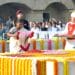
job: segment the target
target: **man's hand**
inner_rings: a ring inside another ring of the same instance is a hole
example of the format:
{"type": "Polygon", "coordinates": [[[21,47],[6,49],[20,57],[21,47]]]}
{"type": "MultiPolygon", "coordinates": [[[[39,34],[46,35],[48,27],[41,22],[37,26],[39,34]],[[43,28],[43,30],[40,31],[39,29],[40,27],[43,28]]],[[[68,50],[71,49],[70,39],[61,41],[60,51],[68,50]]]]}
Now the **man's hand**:
{"type": "Polygon", "coordinates": [[[68,35],[67,38],[70,39],[75,39],[75,35],[68,35]]]}
{"type": "Polygon", "coordinates": [[[59,37],[59,35],[57,34],[55,34],[54,37],[59,37]]]}
{"type": "Polygon", "coordinates": [[[68,37],[70,35],[64,34],[63,35],[61,34],[62,35],[57,34],[55,34],[54,37],[68,37]]]}
{"type": "Polygon", "coordinates": [[[13,34],[11,33],[7,33],[7,36],[10,37],[17,37],[18,33],[17,35],[17,32],[13,34]]]}

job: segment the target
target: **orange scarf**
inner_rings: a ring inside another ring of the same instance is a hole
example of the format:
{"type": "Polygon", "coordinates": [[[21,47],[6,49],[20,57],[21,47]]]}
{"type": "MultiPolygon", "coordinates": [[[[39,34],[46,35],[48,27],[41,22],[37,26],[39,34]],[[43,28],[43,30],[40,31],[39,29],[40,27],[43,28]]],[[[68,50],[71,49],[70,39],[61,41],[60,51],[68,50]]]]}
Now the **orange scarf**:
{"type": "Polygon", "coordinates": [[[75,30],[75,24],[73,24],[69,23],[68,28],[68,33],[69,35],[73,35],[73,33],[75,30]]]}

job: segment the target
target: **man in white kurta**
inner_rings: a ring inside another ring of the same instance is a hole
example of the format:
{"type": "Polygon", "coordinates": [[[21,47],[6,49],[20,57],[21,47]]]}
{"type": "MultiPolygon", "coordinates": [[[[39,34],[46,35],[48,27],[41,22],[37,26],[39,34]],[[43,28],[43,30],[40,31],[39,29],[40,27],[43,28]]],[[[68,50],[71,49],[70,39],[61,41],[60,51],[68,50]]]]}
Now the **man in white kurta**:
{"type": "MultiPolygon", "coordinates": [[[[15,53],[20,51],[21,49],[20,45],[22,44],[19,37],[19,39],[17,39],[18,32],[23,32],[28,33],[28,30],[24,28],[23,24],[23,20],[19,20],[21,21],[16,21],[15,25],[16,23],[16,26],[11,28],[7,34],[10,38],[9,48],[11,53],[15,53]]],[[[25,36],[23,40],[25,40],[26,36],[25,36]]],[[[21,37],[22,37],[22,36],[21,35],[21,37]]]]}
{"type": "Polygon", "coordinates": [[[60,33],[59,32],[59,36],[63,36],[63,34],[66,38],[66,41],[65,50],[75,50],[75,11],[71,13],[71,21],[69,21],[66,25],[65,30],[60,33]]]}

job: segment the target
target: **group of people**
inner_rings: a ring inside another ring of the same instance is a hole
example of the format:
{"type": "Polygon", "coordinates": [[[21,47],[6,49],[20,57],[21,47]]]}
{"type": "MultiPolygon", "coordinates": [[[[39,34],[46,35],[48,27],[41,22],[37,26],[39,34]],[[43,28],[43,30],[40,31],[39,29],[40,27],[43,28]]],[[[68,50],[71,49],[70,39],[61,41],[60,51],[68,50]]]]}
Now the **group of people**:
{"type": "Polygon", "coordinates": [[[30,29],[28,21],[24,19],[24,13],[20,10],[16,10],[18,11],[14,14],[16,15],[14,19],[12,16],[7,18],[9,19],[3,22],[0,22],[0,39],[8,39],[5,34],[13,27],[15,26],[15,21],[18,20],[22,19],[24,23],[23,27],[24,25],[24,29],[25,27],[28,31],[30,29]]]}
{"type": "Polygon", "coordinates": [[[56,36],[65,37],[66,41],[65,48],[65,50],[75,50],[75,12],[74,10],[71,14],[71,18],[69,22],[67,22],[66,26],[64,30],[65,31],[62,31],[61,33],[54,35],[56,36]]]}
{"type": "Polygon", "coordinates": [[[54,36],[58,36],[63,37],[61,36],[66,37],[65,40],[66,38],[66,42],[65,49],[68,50],[75,50],[75,12],[74,10],[71,14],[71,16],[70,21],[65,25],[61,23],[63,22],[59,21],[58,22],[54,19],[50,20],[52,21],[40,23],[32,22],[29,24],[30,26],[31,31],[35,31],[33,32],[41,30],[42,31],[54,31],[52,32],[56,31],[54,32],[58,31],[62,31],[59,33],[54,35],[54,36]]]}
{"type": "Polygon", "coordinates": [[[47,22],[38,22],[32,21],[28,22],[28,21],[24,19],[24,15],[22,11],[20,10],[19,9],[16,13],[16,16],[14,20],[12,17],[9,17],[9,18],[6,22],[4,26],[3,23],[0,23],[0,36],[1,38],[0,39],[5,39],[3,38],[7,39],[8,38],[3,35],[3,34],[7,33],[11,28],[15,26],[15,21],[16,19],[20,20],[18,19],[23,19],[24,21],[24,25],[23,25],[26,30],[27,28],[27,30],[35,32],[36,30],[36,32],[39,31],[37,32],[42,31],[49,31],[55,33],[53,32],[62,31],[64,30],[66,25],[64,24],[60,21],[58,21],[54,18],[51,19],[47,22]]]}
{"type": "Polygon", "coordinates": [[[13,25],[7,33],[7,36],[10,37],[10,41],[9,48],[10,52],[13,52],[11,53],[15,52],[14,53],[17,52],[27,51],[29,49],[30,43],[29,39],[32,38],[34,33],[32,32],[27,31],[29,30],[28,26],[27,24],[26,26],[27,22],[28,21],[24,20],[22,11],[20,10],[18,10],[16,14],[16,19],[14,20],[14,24],[13,25]]]}
{"type": "Polygon", "coordinates": [[[5,29],[3,26],[4,26],[3,23],[0,23],[0,37],[2,36],[1,34],[6,33],[7,36],[10,37],[10,42],[9,46],[10,52],[17,52],[29,50],[28,49],[30,45],[30,43],[29,39],[32,38],[35,31],[37,32],[38,31],[50,31],[54,33],[54,32],[61,31],[60,33],[53,35],[55,36],[66,37],[66,42],[65,49],[68,50],[66,49],[71,50],[73,50],[74,49],[75,51],[75,11],[71,13],[71,19],[66,25],[61,22],[62,21],[57,21],[53,18],[48,22],[28,22],[28,21],[24,19],[24,15],[22,11],[20,10],[19,10],[14,14],[16,14],[16,18],[14,20],[10,21],[10,19],[5,23],[7,24],[5,29]],[[7,30],[6,32],[6,28],[8,28],[7,30]],[[8,26],[10,27],[7,27],[8,26]]]}
{"type": "Polygon", "coordinates": [[[55,30],[55,32],[59,31],[63,31],[65,27],[65,23],[64,25],[61,21],[55,21],[57,20],[53,18],[48,22],[29,22],[30,28],[30,30],[35,32],[36,31],[47,31],[54,32],[55,30]]]}

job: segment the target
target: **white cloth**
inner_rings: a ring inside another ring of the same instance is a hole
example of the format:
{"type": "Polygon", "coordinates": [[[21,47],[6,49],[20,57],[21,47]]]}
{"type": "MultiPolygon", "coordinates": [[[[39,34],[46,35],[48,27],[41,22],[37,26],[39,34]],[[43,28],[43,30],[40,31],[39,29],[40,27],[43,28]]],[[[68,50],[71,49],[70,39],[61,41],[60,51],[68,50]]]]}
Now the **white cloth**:
{"type": "Polygon", "coordinates": [[[75,50],[75,40],[66,40],[65,50],[75,50]]]}
{"type": "Polygon", "coordinates": [[[18,40],[16,38],[12,37],[10,39],[9,49],[11,53],[15,53],[19,52],[20,48],[20,46],[19,48],[20,44],[18,40]]]}
{"type": "MultiPolygon", "coordinates": [[[[17,38],[11,37],[10,36],[10,40],[9,49],[11,53],[15,53],[20,51],[20,47],[21,41],[16,39],[17,38]]],[[[21,31],[25,32],[29,31],[23,28],[22,28],[19,30],[18,31],[22,32],[21,31]]],[[[14,31],[14,29],[17,30],[14,28],[11,28],[9,32],[12,31],[10,32],[14,31]]],[[[15,32],[16,32],[17,31],[15,31],[15,32]]]]}
{"type": "MultiPolygon", "coordinates": [[[[65,50],[75,50],[75,40],[70,40],[66,38],[65,37],[66,41],[65,50]]],[[[68,27],[69,23],[74,24],[72,22],[68,22],[66,25],[65,30],[59,33],[59,35],[63,34],[61,35],[68,34],[68,27]]],[[[75,29],[74,32],[71,34],[74,35],[75,33],[75,29]]]]}

